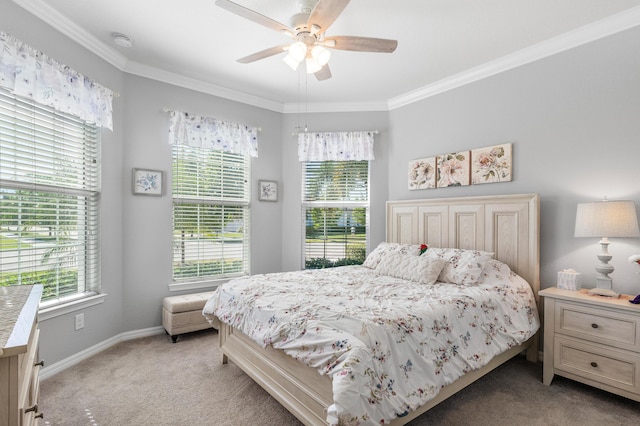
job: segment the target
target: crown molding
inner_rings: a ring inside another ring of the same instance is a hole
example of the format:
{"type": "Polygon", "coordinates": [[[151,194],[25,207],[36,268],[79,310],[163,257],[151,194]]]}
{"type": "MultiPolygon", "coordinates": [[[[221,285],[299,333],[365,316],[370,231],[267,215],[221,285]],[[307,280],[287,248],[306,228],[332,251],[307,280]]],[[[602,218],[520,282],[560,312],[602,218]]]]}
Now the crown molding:
{"type": "MultiPolygon", "coordinates": [[[[313,103],[304,105],[305,113],[322,112],[389,111],[474,82],[579,46],[640,25],[640,5],[630,9],[513,53],[385,101],[371,102],[336,103],[313,103]]],[[[297,103],[280,103],[184,76],[154,67],[131,61],[112,47],[104,43],[40,0],[11,0],[15,3],[122,71],[254,106],[282,113],[300,113],[301,105],[297,103]]]]}
{"type": "Polygon", "coordinates": [[[284,104],[230,89],[197,79],[188,77],[175,73],[133,61],[129,61],[123,71],[127,73],[166,83],[204,93],[209,94],[230,100],[282,113],[284,104]]]}
{"type": "Polygon", "coordinates": [[[308,113],[337,112],[365,112],[388,111],[389,107],[386,101],[377,102],[329,103],[285,103],[284,106],[283,113],[297,113],[295,114],[308,113]]]}
{"type": "Polygon", "coordinates": [[[29,12],[54,28],[74,41],[121,70],[126,66],[127,58],[115,49],[105,44],[95,37],[41,0],[11,0],[16,4],[29,12]]]}
{"type": "Polygon", "coordinates": [[[114,48],[106,44],[45,3],[41,0],[11,0],[15,3],[68,37],[72,40],[108,62],[123,72],[145,77],[178,86],[258,107],[278,112],[283,112],[283,104],[219,86],[200,80],[187,77],[158,68],[131,61],[114,48]]]}
{"type": "Polygon", "coordinates": [[[556,54],[594,41],[640,25],[640,5],[612,16],[582,27],[545,41],[470,69],[394,98],[389,100],[389,111],[398,108],[500,73],[556,54]]]}

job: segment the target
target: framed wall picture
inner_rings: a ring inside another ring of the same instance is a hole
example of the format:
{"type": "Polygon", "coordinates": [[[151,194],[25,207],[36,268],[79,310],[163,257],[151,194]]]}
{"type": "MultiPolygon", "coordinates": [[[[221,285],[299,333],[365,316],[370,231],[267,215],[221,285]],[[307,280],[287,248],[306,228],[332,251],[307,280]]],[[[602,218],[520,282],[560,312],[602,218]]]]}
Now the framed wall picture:
{"type": "Polygon", "coordinates": [[[456,186],[465,186],[470,185],[470,150],[441,155],[437,157],[437,188],[456,186]]]}
{"type": "Polygon", "coordinates": [[[428,158],[424,158],[415,160],[409,162],[408,173],[408,189],[411,190],[435,188],[436,186],[436,157],[432,157],[428,158]]]}
{"type": "Polygon", "coordinates": [[[259,180],[259,201],[277,201],[278,193],[278,189],[277,182],[275,181],[259,180]]]}
{"type": "Polygon", "coordinates": [[[481,148],[472,150],[472,184],[480,184],[502,182],[507,182],[512,180],[512,143],[505,144],[481,148]]]}
{"type": "Polygon", "coordinates": [[[134,195],[141,195],[162,196],[163,188],[163,171],[144,169],[134,168],[132,174],[132,187],[134,195]]]}

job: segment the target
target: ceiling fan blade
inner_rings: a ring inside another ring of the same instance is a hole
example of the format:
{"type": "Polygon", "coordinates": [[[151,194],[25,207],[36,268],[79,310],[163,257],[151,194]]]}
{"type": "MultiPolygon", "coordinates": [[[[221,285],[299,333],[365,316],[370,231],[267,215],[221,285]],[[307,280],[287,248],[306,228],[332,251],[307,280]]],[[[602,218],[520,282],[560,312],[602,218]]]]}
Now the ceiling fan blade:
{"type": "Polygon", "coordinates": [[[290,44],[282,44],[284,45],[275,46],[255,53],[239,59],[237,59],[237,62],[242,63],[250,63],[262,59],[284,52],[289,45],[290,44]]]}
{"type": "Polygon", "coordinates": [[[396,50],[398,42],[395,40],[376,38],[352,36],[332,36],[325,40],[324,45],[333,49],[353,51],[390,53],[396,50]],[[335,40],[335,45],[332,45],[335,40]]]}
{"type": "Polygon", "coordinates": [[[311,25],[316,25],[320,27],[319,33],[324,33],[329,28],[342,12],[349,3],[350,0],[319,0],[318,2],[312,11],[308,19],[308,27],[311,28],[311,25]]]}
{"type": "Polygon", "coordinates": [[[314,74],[318,81],[321,81],[326,80],[332,77],[332,75],[328,64],[325,64],[320,70],[315,73],[314,74]]]}
{"type": "Polygon", "coordinates": [[[229,11],[239,16],[279,32],[283,32],[292,37],[295,37],[295,32],[289,27],[281,23],[263,15],[257,12],[235,3],[227,0],[216,0],[215,4],[220,7],[229,11]]]}

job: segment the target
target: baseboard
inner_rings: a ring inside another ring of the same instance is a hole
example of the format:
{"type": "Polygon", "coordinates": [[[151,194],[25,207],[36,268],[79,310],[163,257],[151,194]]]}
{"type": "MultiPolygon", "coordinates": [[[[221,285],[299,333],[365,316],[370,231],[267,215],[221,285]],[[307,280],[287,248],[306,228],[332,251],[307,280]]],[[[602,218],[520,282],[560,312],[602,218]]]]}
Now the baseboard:
{"type": "Polygon", "coordinates": [[[118,343],[129,340],[161,334],[165,332],[163,326],[158,326],[145,329],[130,331],[122,333],[95,345],[49,366],[43,367],[40,371],[39,376],[40,380],[44,380],[69,368],[88,358],[105,350],[118,343]]]}

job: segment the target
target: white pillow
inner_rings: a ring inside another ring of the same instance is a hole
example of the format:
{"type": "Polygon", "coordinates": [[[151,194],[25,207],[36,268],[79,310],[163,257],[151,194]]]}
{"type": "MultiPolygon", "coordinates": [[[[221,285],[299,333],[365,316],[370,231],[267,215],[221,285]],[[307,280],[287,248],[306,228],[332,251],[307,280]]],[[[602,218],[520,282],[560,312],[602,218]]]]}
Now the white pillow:
{"type": "Polygon", "coordinates": [[[422,256],[439,259],[444,259],[446,263],[440,274],[438,280],[444,282],[462,285],[472,285],[477,283],[480,278],[485,267],[494,254],[482,251],[451,248],[429,248],[422,256]]]}
{"type": "Polygon", "coordinates": [[[497,260],[491,259],[486,265],[482,273],[478,283],[492,282],[508,282],[510,278],[512,272],[509,266],[506,264],[497,260]]]}
{"type": "Polygon", "coordinates": [[[417,255],[395,252],[387,255],[380,261],[375,270],[377,275],[385,275],[429,285],[434,284],[437,280],[446,262],[442,259],[431,258],[417,255]]]}
{"type": "Polygon", "coordinates": [[[418,255],[420,251],[420,245],[414,245],[394,243],[381,242],[373,251],[369,253],[363,264],[363,266],[373,269],[375,269],[382,259],[392,253],[397,253],[395,252],[418,255]]]}

